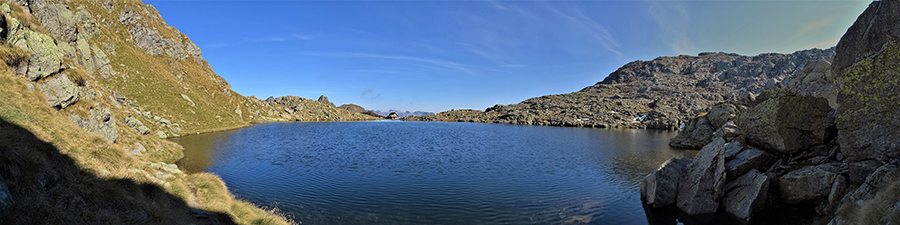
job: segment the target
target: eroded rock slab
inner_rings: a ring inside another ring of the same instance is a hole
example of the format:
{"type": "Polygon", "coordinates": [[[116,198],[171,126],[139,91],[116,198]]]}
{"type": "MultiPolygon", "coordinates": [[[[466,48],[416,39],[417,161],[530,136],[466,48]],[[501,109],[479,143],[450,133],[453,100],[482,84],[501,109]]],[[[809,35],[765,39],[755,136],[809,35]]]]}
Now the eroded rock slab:
{"type": "Polygon", "coordinates": [[[91,107],[89,118],[83,119],[76,115],[71,115],[70,120],[80,127],[82,127],[90,133],[100,136],[111,142],[116,142],[118,138],[118,134],[115,120],[109,109],[98,105],[91,107]]]}
{"type": "Polygon", "coordinates": [[[747,222],[752,218],[753,214],[761,210],[765,207],[766,201],[768,195],[771,178],[754,169],[733,181],[728,183],[725,188],[728,192],[723,201],[726,213],[739,221],[747,222]]]}
{"type": "Polygon", "coordinates": [[[742,151],[735,156],[734,159],[730,160],[725,163],[725,169],[728,180],[736,178],[754,169],[759,170],[765,170],[777,160],[777,157],[764,151],[752,147],[742,151]]]}
{"type": "Polygon", "coordinates": [[[641,196],[644,204],[649,205],[654,208],[658,208],[673,204],[675,203],[679,178],[691,162],[691,159],[672,158],[663,163],[660,167],[649,175],[642,181],[641,190],[641,196]]]}
{"type": "Polygon", "coordinates": [[[792,171],[779,178],[779,184],[782,202],[794,204],[815,204],[826,200],[831,192],[832,187],[835,180],[839,176],[839,170],[840,164],[824,164],[822,165],[804,167],[798,170],[792,171]]]}
{"type": "Polygon", "coordinates": [[[684,173],[679,177],[676,206],[689,215],[696,215],[711,214],[716,212],[721,198],[724,194],[723,188],[726,180],[724,161],[725,141],[721,138],[716,138],[714,141],[703,147],[701,151],[695,157],[684,173]]]}
{"type": "Polygon", "coordinates": [[[52,107],[59,109],[63,109],[75,103],[79,100],[80,92],[81,88],[71,81],[66,74],[61,74],[63,75],[56,76],[50,79],[46,82],[38,83],[38,84],[45,96],[48,104],[52,107]]]}

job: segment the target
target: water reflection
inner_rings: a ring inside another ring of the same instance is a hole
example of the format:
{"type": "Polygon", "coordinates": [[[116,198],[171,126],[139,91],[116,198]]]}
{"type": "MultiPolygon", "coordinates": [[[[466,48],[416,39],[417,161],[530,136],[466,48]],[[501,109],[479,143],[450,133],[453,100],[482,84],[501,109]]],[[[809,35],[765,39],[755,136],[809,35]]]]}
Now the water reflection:
{"type": "Polygon", "coordinates": [[[640,203],[638,188],[640,180],[664,161],[672,157],[692,157],[695,152],[670,149],[666,144],[676,133],[671,131],[590,129],[489,124],[419,122],[355,122],[351,123],[267,123],[232,131],[186,136],[175,140],[185,147],[185,157],[178,165],[190,172],[208,171],[221,176],[235,194],[254,203],[266,206],[276,201],[280,209],[306,224],[646,224],[648,220],[640,203]]]}

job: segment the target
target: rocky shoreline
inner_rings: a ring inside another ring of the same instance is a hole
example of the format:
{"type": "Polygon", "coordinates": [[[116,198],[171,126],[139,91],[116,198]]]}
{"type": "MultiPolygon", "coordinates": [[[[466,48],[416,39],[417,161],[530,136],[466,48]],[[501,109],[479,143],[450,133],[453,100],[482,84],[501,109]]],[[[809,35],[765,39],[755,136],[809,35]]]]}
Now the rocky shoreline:
{"type": "Polygon", "coordinates": [[[673,147],[702,149],[694,159],[670,159],[642,181],[641,197],[649,216],[662,208],[676,208],[679,220],[697,224],[714,223],[724,216],[733,222],[763,224],[773,222],[756,216],[759,212],[776,208],[801,208],[813,213],[808,219],[814,224],[889,224],[899,222],[900,206],[900,169],[900,149],[897,144],[900,121],[896,113],[900,108],[896,90],[900,90],[900,70],[896,66],[900,58],[900,1],[873,1],[837,44],[833,63],[821,61],[807,63],[790,85],[780,86],[762,92],[758,96],[752,93],[713,106],[711,110],[690,120],[681,133],[670,142],[673,147]]]}

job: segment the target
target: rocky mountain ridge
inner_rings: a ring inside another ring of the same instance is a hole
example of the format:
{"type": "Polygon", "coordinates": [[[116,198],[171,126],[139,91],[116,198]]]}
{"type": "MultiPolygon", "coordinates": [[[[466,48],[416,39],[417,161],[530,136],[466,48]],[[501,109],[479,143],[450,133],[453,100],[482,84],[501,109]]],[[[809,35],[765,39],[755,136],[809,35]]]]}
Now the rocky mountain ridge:
{"type": "Polygon", "coordinates": [[[618,128],[679,129],[689,120],[701,113],[708,111],[711,106],[723,101],[737,99],[748,94],[757,94],[766,89],[791,84],[799,70],[812,61],[830,60],[834,54],[834,48],[824,50],[816,49],[798,51],[791,54],[763,54],[755,56],[743,56],[727,53],[702,53],[697,56],[660,57],[649,61],[637,61],[626,64],[600,82],[573,93],[543,96],[508,105],[496,105],[483,111],[473,110],[457,110],[442,112],[435,115],[404,117],[407,121],[449,121],[583,127],[618,128]]]}

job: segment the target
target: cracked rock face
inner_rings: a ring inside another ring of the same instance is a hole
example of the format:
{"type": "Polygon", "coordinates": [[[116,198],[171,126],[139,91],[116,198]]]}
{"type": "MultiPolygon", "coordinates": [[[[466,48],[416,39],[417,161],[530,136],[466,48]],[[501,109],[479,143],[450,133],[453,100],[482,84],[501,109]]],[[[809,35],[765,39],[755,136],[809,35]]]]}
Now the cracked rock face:
{"type": "Polygon", "coordinates": [[[725,190],[729,192],[724,197],[724,204],[726,213],[740,221],[747,222],[751,219],[754,213],[763,209],[768,195],[771,178],[766,175],[761,173],[754,169],[733,181],[726,184],[725,190]]]}
{"type": "Polygon", "coordinates": [[[109,109],[98,105],[91,107],[89,118],[83,119],[76,115],[71,115],[70,119],[72,122],[88,131],[88,132],[102,137],[108,141],[114,143],[118,140],[118,134],[115,120],[109,109]]]}
{"type": "Polygon", "coordinates": [[[52,107],[59,109],[63,109],[75,103],[79,100],[80,92],[81,88],[77,86],[70,80],[66,74],[62,74],[51,78],[46,82],[38,83],[38,84],[47,100],[48,104],[52,107]]]}
{"type": "Polygon", "coordinates": [[[726,179],[724,158],[725,148],[725,141],[721,138],[716,138],[714,141],[705,146],[695,157],[686,170],[679,178],[677,190],[677,199],[676,203],[677,207],[689,215],[700,215],[716,213],[722,196],[724,195],[724,187],[726,179]]]}
{"type": "Polygon", "coordinates": [[[673,204],[675,203],[679,178],[692,161],[691,159],[686,159],[672,158],[661,165],[658,169],[653,172],[642,181],[641,188],[641,196],[644,204],[650,205],[651,207],[658,208],[673,204]]]}

